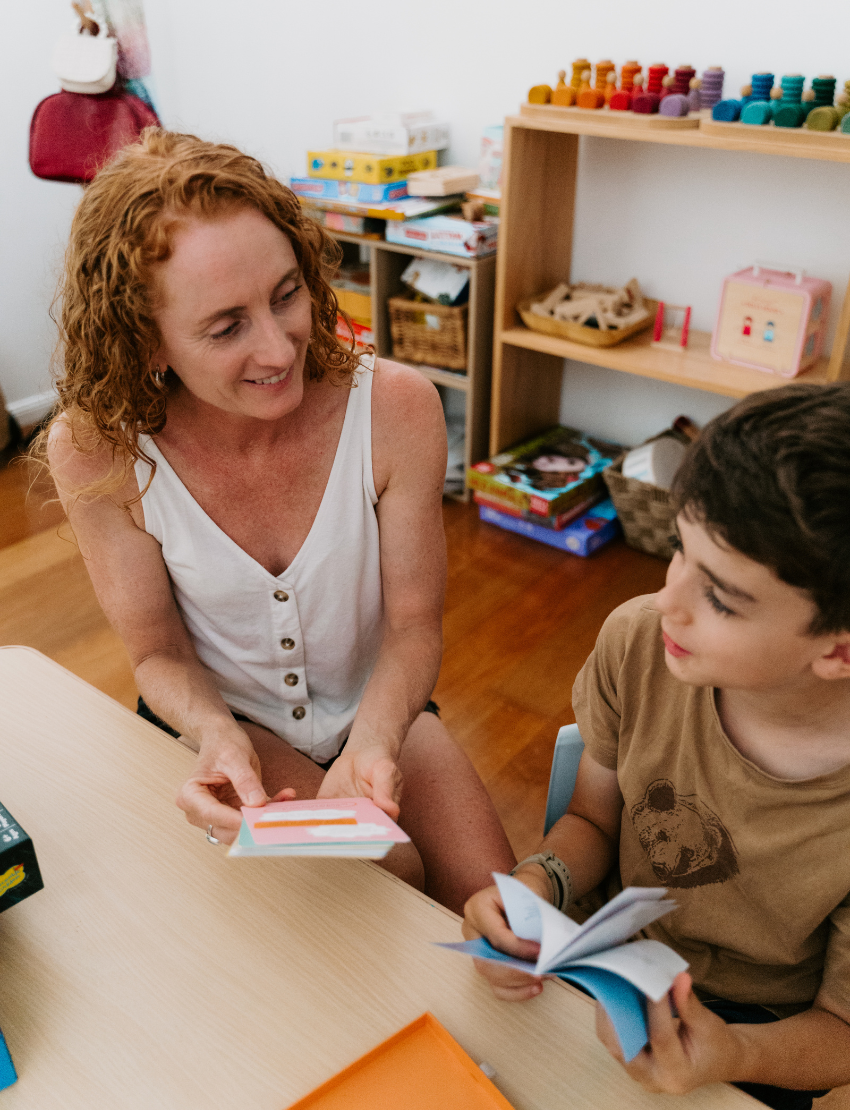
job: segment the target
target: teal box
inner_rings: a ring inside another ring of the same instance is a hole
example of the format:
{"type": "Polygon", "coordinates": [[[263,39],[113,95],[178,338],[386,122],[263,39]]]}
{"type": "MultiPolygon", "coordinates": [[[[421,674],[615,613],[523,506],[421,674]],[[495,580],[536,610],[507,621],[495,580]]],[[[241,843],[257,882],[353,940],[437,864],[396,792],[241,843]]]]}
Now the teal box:
{"type": "Polygon", "coordinates": [[[327,200],[356,201],[360,203],[383,203],[408,197],[407,180],[397,182],[373,184],[342,180],[292,177],[290,181],[290,187],[295,194],[307,198],[327,200]]]}
{"type": "Polygon", "coordinates": [[[14,1084],[18,1078],[9,1052],[1,1030],[0,1033],[0,1091],[14,1084]]]}

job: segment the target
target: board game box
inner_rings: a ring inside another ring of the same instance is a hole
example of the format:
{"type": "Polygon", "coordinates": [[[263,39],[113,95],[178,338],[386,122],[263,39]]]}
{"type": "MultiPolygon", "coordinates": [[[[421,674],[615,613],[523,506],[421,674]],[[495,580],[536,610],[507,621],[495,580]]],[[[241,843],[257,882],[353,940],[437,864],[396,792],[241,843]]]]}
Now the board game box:
{"type": "Polygon", "coordinates": [[[557,426],[529,440],[468,468],[467,479],[469,487],[483,494],[540,517],[558,516],[584,501],[604,493],[601,471],[622,453],[622,448],[565,426],[557,426]]]}
{"type": "Polygon", "coordinates": [[[0,804],[0,913],[44,887],[40,873],[32,840],[14,818],[11,813],[0,804]]]}

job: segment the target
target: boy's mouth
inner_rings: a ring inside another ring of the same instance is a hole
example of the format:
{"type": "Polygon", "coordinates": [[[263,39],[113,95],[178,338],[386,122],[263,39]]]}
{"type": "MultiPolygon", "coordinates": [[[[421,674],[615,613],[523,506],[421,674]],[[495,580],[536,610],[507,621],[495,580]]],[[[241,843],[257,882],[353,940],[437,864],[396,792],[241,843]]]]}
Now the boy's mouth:
{"type": "Polygon", "coordinates": [[[683,648],[670,638],[666,633],[662,631],[662,636],[665,648],[672,656],[679,658],[691,655],[692,653],[683,648]]]}

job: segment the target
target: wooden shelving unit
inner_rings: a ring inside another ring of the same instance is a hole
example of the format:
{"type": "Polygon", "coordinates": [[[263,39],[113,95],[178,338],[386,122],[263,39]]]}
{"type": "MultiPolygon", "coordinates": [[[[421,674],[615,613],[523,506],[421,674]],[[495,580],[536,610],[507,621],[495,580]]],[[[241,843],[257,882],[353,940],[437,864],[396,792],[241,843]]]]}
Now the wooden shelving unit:
{"type": "MultiPolygon", "coordinates": [[[[708,333],[691,331],[688,349],[682,353],[652,348],[650,330],[610,348],[595,348],[537,333],[522,325],[515,307],[520,300],[549,290],[562,281],[569,280],[580,134],[712,149],[739,150],[850,163],[850,136],[804,132],[782,133],[783,129],[725,125],[719,130],[700,120],[700,128],[664,130],[612,120],[613,113],[585,112],[553,106],[522,105],[520,116],[505,119],[500,238],[497,264],[492,401],[489,450],[490,455],[558,421],[564,358],[737,398],[785,384],[788,379],[711,358],[708,333]]],[[[796,380],[828,382],[847,376],[844,356],[850,330],[850,288],[844,302],[833,353],[796,380]]]]}
{"type": "MultiPolygon", "coordinates": [[[[413,256],[443,261],[466,268],[470,271],[468,330],[468,360],[466,373],[417,364],[412,365],[437,385],[459,391],[465,395],[465,468],[487,456],[490,419],[491,372],[493,342],[493,313],[496,267],[496,255],[473,259],[409,247],[353,235],[330,232],[341,243],[367,247],[369,257],[373,322],[376,350],[379,357],[392,358],[392,341],[387,299],[404,292],[400,276],[413,256]]],[[[467,489],[462,499],[469,498],[467,489]]]]}

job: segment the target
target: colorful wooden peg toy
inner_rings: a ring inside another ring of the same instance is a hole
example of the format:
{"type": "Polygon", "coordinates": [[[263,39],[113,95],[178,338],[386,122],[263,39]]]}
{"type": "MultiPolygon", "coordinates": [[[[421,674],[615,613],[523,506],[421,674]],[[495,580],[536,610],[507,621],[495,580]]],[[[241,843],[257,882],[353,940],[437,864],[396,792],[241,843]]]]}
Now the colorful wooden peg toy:
{"type": "Polygon", "coordinates": [[[556,105],[569,107],[575,104],[576,91],[572,86],[565,83],[566,71],[561,69],[558,73],[558,83],[551,95],[551,103],[556,105]]]}
{"type": "Polygon", "coordinates": [[[624,64],[621,71],[620,89],[613,93],[609,106],[612,110],[625,111],[631,110],[632,104],[632,99],[635,88],[640,89],[642,84],[641,65],[635,61],[631,61],[624,64]],[[639,76],[641,81],[636,81],[639,76]]]}
{"type": "Polygon", "coordinates": [[[635,113],[648,114],[657,113],[661,99],[664,78],[668,75],[669,67],[660,62],[649,66],[647,79],[646,88],[633,96],[632,109],[635,113]]]}
{"type": "Polygon", "coordinates": [[[531,87],[528,93],[528,103],[533,104],[547,104],[551,102],[553,89],[548,85],[542,84],[531,87]]]}

